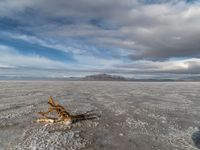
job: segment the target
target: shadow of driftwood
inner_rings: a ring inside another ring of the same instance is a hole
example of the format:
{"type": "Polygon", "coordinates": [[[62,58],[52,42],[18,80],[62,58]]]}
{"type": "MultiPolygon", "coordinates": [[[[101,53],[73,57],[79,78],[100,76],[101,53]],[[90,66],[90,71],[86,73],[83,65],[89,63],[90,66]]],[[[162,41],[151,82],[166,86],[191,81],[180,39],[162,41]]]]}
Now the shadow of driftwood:
{"type": "Polygon", "coordinates": [[[72,115],[73,121],[72,123],[75,123],[80,121],[89,120],[97,119],[101,116],[96,113],[95,114],[93,110],[91,111],[89,111],[85,113],[76,115],[72,115]]]}
{"type": "Polygon", "coordinates": [[[198,127],[198,131],[194,132],[192,135],[192,139],[194,143],[195,146],[200,149],[200,127],[198,127]]]}
{"type": "MultiPolygon", "coordinates": [[[[73,117],[72,124],[74,124],[81,121],[91,120],[100,118],[100,115],[96,113],[95,114],[93,110],[91,111],[89,111],[85,113],[76,115],[71,115],[72,119],[73,117]]],[[[49,133],[65,131],[65,128],[64,130],[62,129],[52,129],[48,131],[49,133]]]]}

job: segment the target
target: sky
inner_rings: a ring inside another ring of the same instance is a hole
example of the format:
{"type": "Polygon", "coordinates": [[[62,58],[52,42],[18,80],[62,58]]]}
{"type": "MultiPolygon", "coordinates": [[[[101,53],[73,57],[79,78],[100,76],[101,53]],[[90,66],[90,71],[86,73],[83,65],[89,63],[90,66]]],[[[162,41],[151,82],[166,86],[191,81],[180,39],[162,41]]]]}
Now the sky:
{"type": "Polygon", "coordinates": [[[70,0],[0,0],[0,77],[6,77],[10,78],[19,77],[41,77],[60,78],[72,76],[81,76],[100,73],[105,73],[137,78],[174,78],[200,76],[200,0],[70,0]]]}

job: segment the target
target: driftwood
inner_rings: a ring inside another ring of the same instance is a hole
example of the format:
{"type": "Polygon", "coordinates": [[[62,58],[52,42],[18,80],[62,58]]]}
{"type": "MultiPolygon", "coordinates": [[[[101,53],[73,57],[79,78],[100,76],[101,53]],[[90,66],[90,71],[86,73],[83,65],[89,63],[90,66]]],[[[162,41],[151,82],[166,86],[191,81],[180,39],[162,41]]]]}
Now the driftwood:
{"type": "Polygon", "coordinates": [[[82,114],[74,115],[70,114],[66,109],[57,102],[54,101],[51,95],[48,100],[48,103],[50,106],[46,112],[37,112],[44,117],[36,120],[37,123],[62,123],[67,124],[67,125],[78,121],[94,119],[98,117],[98,115],[94,114],[92,114],[92,111],[88,111],[88,112],[82,114]],[[57,112],[58,116],[55,118],[47,116],[47,114],[54,111],[57,112]]]}

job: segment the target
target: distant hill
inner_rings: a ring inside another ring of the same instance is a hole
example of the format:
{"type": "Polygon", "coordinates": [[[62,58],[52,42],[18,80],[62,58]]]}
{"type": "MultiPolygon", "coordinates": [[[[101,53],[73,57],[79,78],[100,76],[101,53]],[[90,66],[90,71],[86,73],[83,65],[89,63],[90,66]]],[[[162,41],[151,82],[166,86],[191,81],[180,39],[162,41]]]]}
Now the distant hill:
{"type": "Polygon", "coordinates": [[[95,75],[90,75],[80,78],[79,79],[79,80],[86,81],[127,81],[142,82],[168,82],[183,81],[198,81],[196,82],[200,81],[200,77],[191,77],[187,78],[171,79],[166,79],[168,78],[164,79],[142,79],[128,78],[121,76],[114,75],[104,74],[97,74],[95,75]]]}
{"type": "Polygon", "coordinates": [[[192,77],[188,77],[182,78],[182,80],[187,81],[200,81],[200,76],[194,76],[192,77]]]}
{"type": "Polygon", "coordinates": [[[200,76],[186,77],[174,79],[170,79],[166,78],[162,79],[143,79],[127,78],[122,76],[106,74],[104,73],[105,74],[100,74],[90,75],[83,77],[49,77],[14,77],[0,76],[0,80],[42,80],[40,81],[45,80],[43,81],[47,80],[64,81],[124,81],[141,82],[174,82],[178,81],[185,82],[200,82],[200,76]]]}
{"type": "Polygon", "coordinates": [[[130,79],[120,76],[105,74],[95,74],[97,75],[92,75],[86,76],[82,78],[81,79],[81,80],[94,81],[130,81],[130,79]]]}

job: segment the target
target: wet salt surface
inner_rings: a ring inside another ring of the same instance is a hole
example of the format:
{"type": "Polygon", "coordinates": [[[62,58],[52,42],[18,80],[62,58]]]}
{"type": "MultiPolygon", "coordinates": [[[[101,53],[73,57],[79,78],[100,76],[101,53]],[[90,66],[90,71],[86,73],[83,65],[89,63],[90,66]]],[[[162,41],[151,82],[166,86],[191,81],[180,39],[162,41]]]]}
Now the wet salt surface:
{"type": "Polygon", "coordinates": [[[200,126],[200,83],[174,83],[176,82],[158,83],[120,82],[77,82],[68,81],[64,82],[58,81],[0,81],[0,150],[6,150],[10,149],[15,150],[22,150],[26,149],[39,150],[49,149],[56,150],[64,149],[73,150],[100,150],[104,149],[113,150],[119,150],[123,149],[130,150],[134,149],[141,150],[153,150],[157,149],[168,150],[194,150],[200,148],[200,132],[198,127],[200,126]],[[93,109],[96,113],[102,116],[98,119],[81,121],[68,126],[57,124],[48,125],[35,123],[34,120],[40,116],[36,115],[38,111],[44,111],[48,109],[47,98],[51,95],[58,100],[64,105],[67,110],[73,114],[77,114],[86,112],[93,109]]]}

